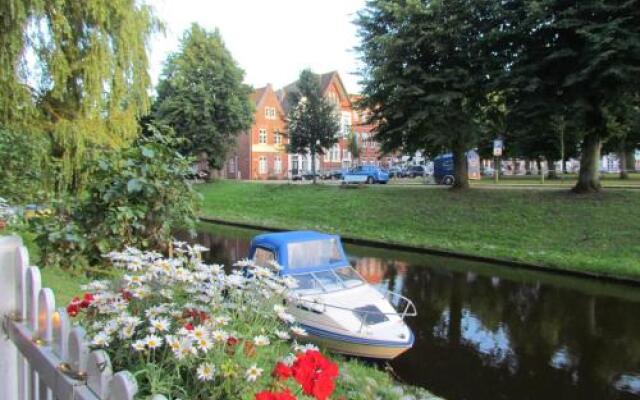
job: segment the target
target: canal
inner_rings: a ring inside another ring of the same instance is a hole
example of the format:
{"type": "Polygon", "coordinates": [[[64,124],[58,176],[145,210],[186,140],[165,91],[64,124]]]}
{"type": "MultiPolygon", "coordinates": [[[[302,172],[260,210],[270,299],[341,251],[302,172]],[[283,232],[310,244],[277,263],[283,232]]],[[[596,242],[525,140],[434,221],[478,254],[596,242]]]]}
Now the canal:
{"type": "MultiPolygon", "coordinates": [[[[407,320],[416,335],[415,347],[390,363],[399,379],[406,383],[421,386],[449,400],[480,399],[595,399],[640,399],[640,288],[586,279],[420,254],[346,245],[345,249],[352,264],[371,284],[403,294],[415,301],[419,316],[407,320]]],[[[188,240],[207,246],[211,250],[206,256],[207,262],[229,264],[247,255],[250,239],[260,231],[207,224],[202,224],[196,237],[188,240]]]]}

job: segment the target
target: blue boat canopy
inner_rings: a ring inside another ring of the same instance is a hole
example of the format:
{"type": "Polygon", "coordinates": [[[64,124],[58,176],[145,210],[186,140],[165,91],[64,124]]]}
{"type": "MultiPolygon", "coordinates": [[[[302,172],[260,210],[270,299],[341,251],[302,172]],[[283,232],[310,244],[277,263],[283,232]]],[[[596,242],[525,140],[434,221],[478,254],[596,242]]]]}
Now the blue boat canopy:
{"type": "Polygon", "coordinates": [[[286,232],[262,234],[253,238],[250,249],[249,258],[259,261],[275,260],[282,268],[281,274],[285,275],[294,273],[313,272],[346,266],[348,262],[341,244],[339,236],[312,231],[292,231],[286,232]]]}

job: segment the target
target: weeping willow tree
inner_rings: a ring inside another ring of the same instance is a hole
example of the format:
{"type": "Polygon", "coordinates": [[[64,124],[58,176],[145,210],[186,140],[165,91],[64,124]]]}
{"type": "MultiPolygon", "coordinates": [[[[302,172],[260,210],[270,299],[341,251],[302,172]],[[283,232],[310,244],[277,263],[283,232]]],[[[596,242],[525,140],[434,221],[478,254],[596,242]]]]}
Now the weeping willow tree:
{"type": "Polygon", "coordinates": [[[137,133],[137,119],[149,109],[148,91],[151,85],[148,69],[147,47],[149,36],[160,27],[150,7],[135,0],[3,0],[0,4],[0,125],[27,134],[45,135],[49,140],[51,163],[55,172],[56,190],[77,192],[86,178],[85,162],[98,151],[112,149],[130,143],[137,133]]]}

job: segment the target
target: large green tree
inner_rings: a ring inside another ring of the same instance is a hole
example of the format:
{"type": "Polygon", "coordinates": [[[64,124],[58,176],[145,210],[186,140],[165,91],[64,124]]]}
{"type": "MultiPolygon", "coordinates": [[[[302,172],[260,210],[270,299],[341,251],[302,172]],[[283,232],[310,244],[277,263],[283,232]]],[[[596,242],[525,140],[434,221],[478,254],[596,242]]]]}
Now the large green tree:
{"type": "Polygon", "coordinates": [[[422,150],[434,155],[448,150],[453,153],[455,172],[454,188],[468,188],[468,178],[466,152],[476,144],[480,128],[478,117],[483,103],[487,101],[487,86],[493,66],[486,36],[499,22],[492,16],[498,2],[482,0],[408,0],[400,2],[393,0],[371,0],[358,16],[359,34],[361,41],[359,50],[365,65],[362,74],[364,105],[373,112],[371,121],[378,126],[377,138],[385,152],[400,149],[410,152],[422,150]]]}
{"type": "Polygon", "coordinates": [[[309,154],[311,158],[312,175],[314,185],[316,181],[316,155],[323,155],[325,151],[334,145],[338,140],[337,134],[340,128],[335,106],[327,101],[322,94],[318,75],[307,69],[301,72],[296,88],[287,94],[287,100],[291,107],[287,117],[287,132],[289,139],[289,151],[295,153],[309,154]]]}
{"type": "Polygon", "coordinates": [[[244,72],[237,64],[226,47],[218,30],[211,32],[194,23],[183,35],[178,52],[170,55],[165,64],[162,76],[157,88],[157,99],[154,105],[154,115],[158,122],[172,127],[178,136],[186,138],[186,143],[181,150],[185,155],[198,155],[205,152],[211,166],[220,169],[225,162],[228,151],[235,142],[235,136],[242,131],[249,129],[253,120],[254,106],[250,99],[251,88],[243,83],[244,72]]]}
{"type": "Polygon", "coordinates": [[[111,148],[130,143],[136,135],[138,117],[147,111],[149,85],[147,47],[149,37],[158,25],[150,8],[142,2],[134,0],[86,1],[64,0],[51,1],[37,0],[4,0],[0,4],[0,125],[25,132],[25,136],[33,132],[44,134],[51,140],[51,166],[57,169],[58,187],[61,191],[78,190],[87,171],[82,167],[95,149],[111,148]]]}
{"type": "Polygon", "coordinates": [[[506,56],[504,60],[506,81],[504,87],[512,98],[510,103],[522,110],[527,110],[527,118],[546,118],[563,109],[565,120],[570,120],[583,131],[581,145],[581,164],[579,178],[573,191],[580,192],[600,191],[598,164],[603,142],[611,136],[606,109],[616,98],[640,85],[640,0],[543,0],[529,1],[513,0],[504,2],[504,22],[499,33],[502,38],[500,54],[506,56]]]}

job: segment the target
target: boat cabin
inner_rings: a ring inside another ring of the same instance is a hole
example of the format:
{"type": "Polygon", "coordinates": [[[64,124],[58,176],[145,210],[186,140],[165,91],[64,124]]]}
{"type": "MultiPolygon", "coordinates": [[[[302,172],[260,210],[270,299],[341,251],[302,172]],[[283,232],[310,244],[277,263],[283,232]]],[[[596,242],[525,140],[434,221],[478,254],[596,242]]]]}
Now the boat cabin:
{"type": "Polygon", "coordinates": [[[312,294],[323,293],[355,287],[365,283],[361,277],[351,266],[345,255],[339,236],[310,231],[295,231],[291,232],[271,233],[256,236],[252,241],[248,257],[257,265],[264,267],[273,268],[274,261],[281,267],[278,274],[295,278],[298,284],[296,291],[300,294],[312,294]]]}

